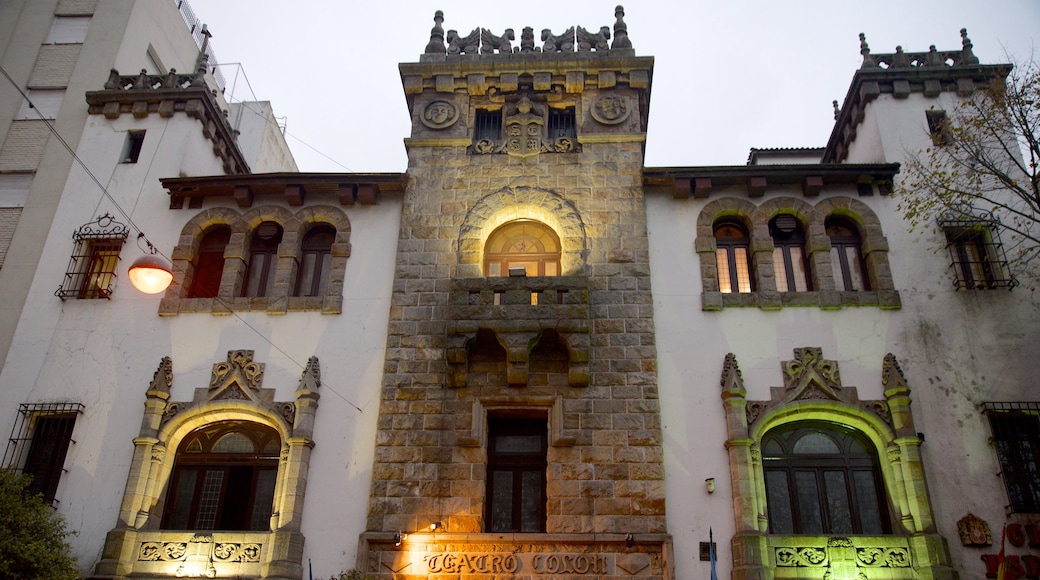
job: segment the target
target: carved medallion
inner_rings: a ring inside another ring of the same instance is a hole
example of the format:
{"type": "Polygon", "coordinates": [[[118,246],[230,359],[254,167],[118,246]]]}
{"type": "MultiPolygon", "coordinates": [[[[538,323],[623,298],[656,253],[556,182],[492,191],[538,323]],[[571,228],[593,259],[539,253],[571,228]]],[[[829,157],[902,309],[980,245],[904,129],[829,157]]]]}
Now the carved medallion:
{"type": "Polygon", "coordinates": [[[420,120],[426,127],[437,130],[444,129],[449,127],[457,122],[459,115],[458,108],[453,104],[444,100],[436,100],[427,104],[422,113],[420,120]]]}
{"type": "Polygon", "coordinates": [[[630,107],[626,98],[618,95],[607,95],[597,98],[591,110],[591,115],[597,122],[607,125],[615,125],[623,122],[630,116],[630,107]]]}

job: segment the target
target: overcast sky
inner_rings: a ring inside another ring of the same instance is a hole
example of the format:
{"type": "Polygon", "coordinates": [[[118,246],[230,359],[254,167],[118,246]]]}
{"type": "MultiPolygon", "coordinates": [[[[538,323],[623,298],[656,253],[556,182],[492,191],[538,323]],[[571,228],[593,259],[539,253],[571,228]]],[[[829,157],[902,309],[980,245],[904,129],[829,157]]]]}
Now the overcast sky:
{"type": "MultiPolygon", "coordinates": [[[[655,56],[646,160],[646,166],[743,165],[751,147],[823,147],[833,125],[832,100],[842,101],[860,61],[858,34],[864,32],[873,53],[891,53],[900,44],[908,52],[960,49],[959,29],[965,26],[982,63],[1006,62],[1008,53],[1021,61],[1031,57],[1040,34],[1040,0],[923,0],[911,1],[773,0],[719,1],[643,0],[625,4],[629,36],[638,56],[655,56]]],[[[188,0],[213,35],[211,41],[228,81],[228,94],[236,100],[264,99],[272,102],[276,116],[287,118],[287,139],[302,172],[404,172],[407,161],[403,141],[410,129],[397,63],[416,62],[428,41],[435,9],[445,12],[444,28],[466,34],[479,25],[499,35],[506,28],[549,28],[556,34],[575,24],[591,30],[614,25],[614,2],[581,0],[532,0],[525,2],[378,0],[366,2],[335,0],[188,0]]]]}

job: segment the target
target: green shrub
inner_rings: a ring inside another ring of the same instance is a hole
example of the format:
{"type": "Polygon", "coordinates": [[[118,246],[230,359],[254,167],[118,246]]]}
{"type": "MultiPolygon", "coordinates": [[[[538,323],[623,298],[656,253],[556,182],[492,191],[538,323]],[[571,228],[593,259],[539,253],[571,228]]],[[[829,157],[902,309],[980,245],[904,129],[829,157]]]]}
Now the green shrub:
{"type": "Polygon", "coordinates": [[[63,518],[38,496],[28,493],[29,477],[16,475],[11,469],[0,469],[0,561],[0,578],[44,580],[77,580],[79,576],[66,539],[70,533],[63,518]]]}

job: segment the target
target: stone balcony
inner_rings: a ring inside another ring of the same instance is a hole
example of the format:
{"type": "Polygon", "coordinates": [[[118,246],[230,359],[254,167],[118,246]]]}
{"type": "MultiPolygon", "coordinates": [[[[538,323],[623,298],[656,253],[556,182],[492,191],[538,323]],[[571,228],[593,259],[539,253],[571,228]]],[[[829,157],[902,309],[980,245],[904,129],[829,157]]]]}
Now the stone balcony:
{"type": "Polygon", "coordinates": [[[529,354],[548,331],[553,331],[566,348],[569,362],[569,381],[572,386],[586,386],[589,380],[590,312],[590,296],[587,278],[579,276],[557,277],[509,277],[453,279],[449,297],[447,358],[450,367],[449,382],[452,386],[464,386],[469,350],[480,331],[491,331],[506,352],[508,381],[511,386],[527,385],[527,366],[529,354]]]}

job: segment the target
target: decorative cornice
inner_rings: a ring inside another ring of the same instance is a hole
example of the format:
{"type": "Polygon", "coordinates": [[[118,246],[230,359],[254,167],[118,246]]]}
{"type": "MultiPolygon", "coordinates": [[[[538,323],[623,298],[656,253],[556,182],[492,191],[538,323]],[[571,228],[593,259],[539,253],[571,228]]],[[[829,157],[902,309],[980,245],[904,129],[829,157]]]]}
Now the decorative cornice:
{"type": "Polygon", "coordinates": [[[768,187],[791,185],[801,185],[805,196],[814,197],[826,186],[868,184],[877,187],[878,192],[884,195],[891,193],[892,182],[900,167],[898,163],[879,164],[816,164],[674,167],[644,167],[643,172],[643,182],[645,186],[664,186],[669,188],[677,199],[690,198],[707,198],[712,191],[736,185],[745,186],[750,197],[760,197],[768,187]]]}
{"type": "Polygon", "coordinates": [[[341,205],[374,205],[380,192],[403,191],[407,182],[407,174],[401,173],[269,173],[271,174],[235,175],[160,179],[161,184],[169,191],[171,209],[182,209],[187,199],[189,208],[200,208],[207,197],[232,197],[239,207],[251,207],[255,197],[284,196],[291,206],[302,206],[308,193],[336,195],[341,205]]]}
{"type": "Polygon", "coordinates": [[[1011,64],[981,65],[972,52],[972,45],[965,29],[961,29],[962,49],[938,52],[933,44],[928,52],[905,53],[898,46],[895,53],[871,54],[864,35],[860,33],[862,66],[855,74],[843,104],[835,113],[836,121],[822,158],[823,163],[840,163],[847,157],[849,145],[855,140],[857,127],[864,117],[866,105],[882,94],[889,94],[898,99],[906,98],[912,93],[922,93],[927,97],[936,97],[943,92],[955,92],[963,96],[970,95],[978,85],[986,86],[995,80],[1002,82],[1012,70],[1011,64]]]}
{"type": "Polygon", "coordinates": [[[102,114],[109,119],[114,119],[125,113],[130,113],[136,118],[143,118],[155,112],[162,117],[171,117],[177,112],[182,112],[203,123],[203,135],[213,143],[213,153],[222,159],[225,172],[229,174],[245,174],[251,171],[237,143],[237,133],[232,128],[204,79],[205,67],[199,71],[191,74],[177,74],[173,68],[168,74],[150,75],[143,69],[139,75],[121,75],[113,68],[103,90],[86,92],[86,100],[90,114],[102,114]]]}

